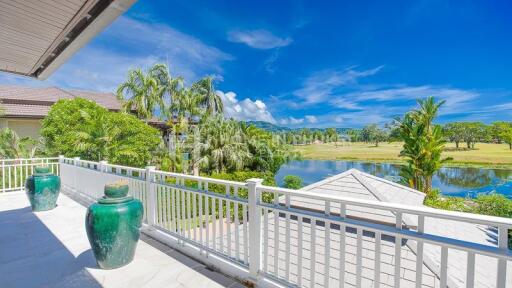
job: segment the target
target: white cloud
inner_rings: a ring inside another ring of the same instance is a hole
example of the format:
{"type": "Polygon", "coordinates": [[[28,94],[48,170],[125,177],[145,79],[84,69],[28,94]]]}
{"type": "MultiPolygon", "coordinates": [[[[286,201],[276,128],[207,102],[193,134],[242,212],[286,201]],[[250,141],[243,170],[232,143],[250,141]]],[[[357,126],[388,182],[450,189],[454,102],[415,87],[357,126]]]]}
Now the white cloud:
{"type": "Polygon", "coordinates": [[[303,124],[305,120],[304,118],[296,118],[289,116],[290,117],[283,118],[279,120],[279,124],[284,125],[290,125],[295,126],[293,125],[303,124]]]}
{"type": "Polygon", "coordinates": [[[108,28],[92,42],[82,49],[69,61],[60,68],[47,80],[43,82],[27,80],[19,77],[4,74],[0,74],[0,82],[39,86],[57,85],[66,88],[78,88],[91,90],[112,91],[125,79],[128,69],[136,67],[145,68],[157,62],[169,63],[172,75],[181,75],[189,82],[196,80],[202,76],[214,74],[219,75],[223,72],[222,63],[233,59],[233,57],[214,47],[206,44],[196,38],[163,24],[142,22],[126,16],[121,16],[108,28]]]}
{"type": "MultiPolygon", "coordinates": [[[[372,90],[364,91],[366,90],[357,91],[346,94],[330,101],[331,104],[335,105],[339,101],[348,101],[345,99],[351,99],[352,102],[359,103],[367,101],[382,102],[393,101],[395,106],[400,106],[400,102],[395,102],[402,100],[413,100],[420,99],[432,96],[439,100],[445,100],[446,102],[442,107],[439,114],[447,114],[456,111],[463,111],[462,109],[467,108],[471,101],[479,97],[481,94],[475,91],[452,88],[425,85],[423,86],[404,86],[372,90]]],[[[365,109],[369,108],[367,105],[365,109]]]]}
{"type": "Polygon", "coordinates": [[[276,123],[276,122],[272,115],[268,110],[266,105],[263,101],[259,100],[254,101],[248,98],[238,101],[236,93],[232,92],[223,92],[218,90],[217,93],[221,98],[223,102],[224,106],[224,113],[226,117],[233,118],[239,120],[245,120],[264,121],[272,123],[276,123]]]}
{"type": "Polygon", "coordinates": [[[372,69],[360,71],[355,70],[353,67],[342,70],[325,70],[313,73],[303,81],[302,87],[292,92],[292,94],[300,98],[305,101],[303,104],[312,104],[321,103],[327,100],[335,94],[337,89],[344,86],[357,84],[358,79],[373,75],[379,72],[384,66],[379,66],[372,69]]]}
{"type": "Polygon", "coordinates": [[[339,116],[336,116],[334,119],[335,122],[338,123],[342,123],[343,121],[343,117],[339,116]]]}
{"type": "Polygon", "coordinates": [[[265,30],[255,30],[245,31],[237,30],[233,30],[228,33],[228,40],[232,42],[239,43],[243,43],[253,48],[260,49],[270,49],[279,47],[283,47],[289,45],[293,40],[289,37],[283,38],[276,36],[270,32],[265,30]]]}
{"type": "Polygon", "coordinates": [[[310,115],[306,115],[305,118],[308,123],[312,123],[313,124],[318,122],[318,120],[316,116],[310,115]]]}

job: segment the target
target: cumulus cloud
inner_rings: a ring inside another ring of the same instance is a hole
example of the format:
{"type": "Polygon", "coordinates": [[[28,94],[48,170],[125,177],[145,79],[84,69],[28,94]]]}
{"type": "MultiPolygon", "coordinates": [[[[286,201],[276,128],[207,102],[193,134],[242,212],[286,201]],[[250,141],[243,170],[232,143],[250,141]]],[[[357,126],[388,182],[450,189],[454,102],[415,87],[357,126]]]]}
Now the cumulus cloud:
{"type": "Polygon", "coordinates": [[[220,96],[223,102],[224,106],[224,112],[226,117],[233,118],[239,120],[244,120],[263,121],[272,123],[276,123],[274,118],[263,101],[259,100],[254,101],[248,98],[240,101],[237,97],[236,93],[232,92],[227,92],[217,91],[216,93],[220,96]]]}
{"type": "Polygon", "coordinates": [[[287,46],[293,41],[290,37],[282,38],[275,35],[268,31],[264,30],[251,30],[247,31],[237,30],[233,30],[228,33],[228,40],[232,42],[245,44],[252,48],[261,49],[270,49],[287,46]]]}

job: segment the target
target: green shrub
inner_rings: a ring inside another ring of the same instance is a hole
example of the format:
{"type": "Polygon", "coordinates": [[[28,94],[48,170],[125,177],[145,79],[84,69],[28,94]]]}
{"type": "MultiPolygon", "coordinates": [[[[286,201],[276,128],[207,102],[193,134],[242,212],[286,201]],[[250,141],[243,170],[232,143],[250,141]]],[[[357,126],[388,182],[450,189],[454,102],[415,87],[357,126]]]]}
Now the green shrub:
{"type": "Polygon", "coordinates": [[[475,213],[494,216],[505,217],[509,218],[512,217],[512,201],[503,195],[495,193],[484,195],[479,195],[474,201],[476,205],[474,211],[475,213]]]}
{"type": "Polygon", "coordinates": [[[471,212],[472,207],[468,205],[468,200],[464,198],[458,197],[441,197],[439,189],[432,189],[427,195],[424,201],[424,205],[435,208],[440,209],[454,211],[467,212],[471,212]]]}
{"type": "Polygon", "coordinates": [[[57,155],[62,154],[68,157],[80,157],[87,160],[95,161],[106,160],[115,164],[140,167],[148,164],[161,139],[160,132],[156,129],[146,124],[134,116],[123,113],[111,112],[91,101],[80,98],[59,100],[52,106],[47,116],[42,122],[41,134],[44,138],[49,155],[57,155]]]}
{"type": "Polygon", "coordinates": [[[303,180],[299,176],[293,175],[288,175],[284,177],[284,186],[285,188],[294,189],[299,189],[303,187],[303,180]]]}

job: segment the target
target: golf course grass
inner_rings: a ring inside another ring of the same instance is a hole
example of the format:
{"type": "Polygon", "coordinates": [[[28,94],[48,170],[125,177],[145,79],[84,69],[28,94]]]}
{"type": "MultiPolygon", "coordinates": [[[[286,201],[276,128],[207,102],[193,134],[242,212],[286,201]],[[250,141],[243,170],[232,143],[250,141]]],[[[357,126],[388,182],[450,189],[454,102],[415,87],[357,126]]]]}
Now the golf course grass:
{"type": "MultiPolygon", "coordinates": [[[[348,160],[378,162],[386,162],[390,163],[403,162],[402,158],[398,156],[403,144],[399,142],[387,143],[388,142],[380,143],[378,147],[371,143],[353,142],[340,142],[336,145],[333,143],[327,143],[306,145],[294,146],[294,150],[301,153],[303,159],[334,160],[348,160]]],[[[465,144],[459,144],[462,149],[456,150],[454,143],[448,143],[443,157],[450,157],[454,158],[445,166],[467,166],[484,167],[507,168],[512,168],[512,152],[507,144],[476,143],[475,149],[465,149],[465,144]]]]}

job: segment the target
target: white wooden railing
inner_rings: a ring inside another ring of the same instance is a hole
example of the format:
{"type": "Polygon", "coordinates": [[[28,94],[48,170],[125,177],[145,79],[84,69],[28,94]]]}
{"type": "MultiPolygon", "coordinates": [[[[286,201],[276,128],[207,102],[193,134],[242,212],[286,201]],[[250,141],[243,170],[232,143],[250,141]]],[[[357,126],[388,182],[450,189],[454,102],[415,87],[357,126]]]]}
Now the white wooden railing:
{"type": "Polygon", "coordinates": [[[0,193],[3,192],[16,191],[24,188],[26,179],[33,174],[34,168],[35,166],[48,165],[53,173],[59,174],[59,162],[57,156],[53,158],[30,158],[8,159],[0,159],[1,171],[0,182],[1,180],[1,187],[0,193]]]}
{"type": "Polygon", "coordinates": [[[54,171],[60,173],[64,191],[93,199],[102,197],[105,184],[121,179],[128,180],[131,194],[143,202],[145,210],[144,219],[146,226],[176,242],[175,247],[194,257],[205,259],[222,259],[215,262],[216,268],[261,285],[278,285],[311,287],[512,287],[511,265],[512,255],[508,247],[508,230],[512,228],[512,219],[439,210],[428,208],[339,197],[305,191],[263,186],[260,179],[251,179],[245,182],[236,182],[158,171],[155,167],[137,168],[61,157],[48,159],[2,160],[2,175],[7,179],[18,177],[1,191],[8,191],[22,187],[23,180],[37,163],[60,163],[54,171]],[[394,217],[396,223],[390,226],[380,222],[350,217],[346,212],[348,207],[385,211],[394,217]],[[496,243],[476,243],[463,238],[467,225],[475,225],[496,239],[496,243]],[[323,208],[315,210],[295,205],[297,198],[301,201],[321,201],[323,208]],[[446,225],[448,231],[448,224],[457,231],[434,234],[427,225],[446,225]],[[235,274],[232,266],[241,267],[235,274]]]}

